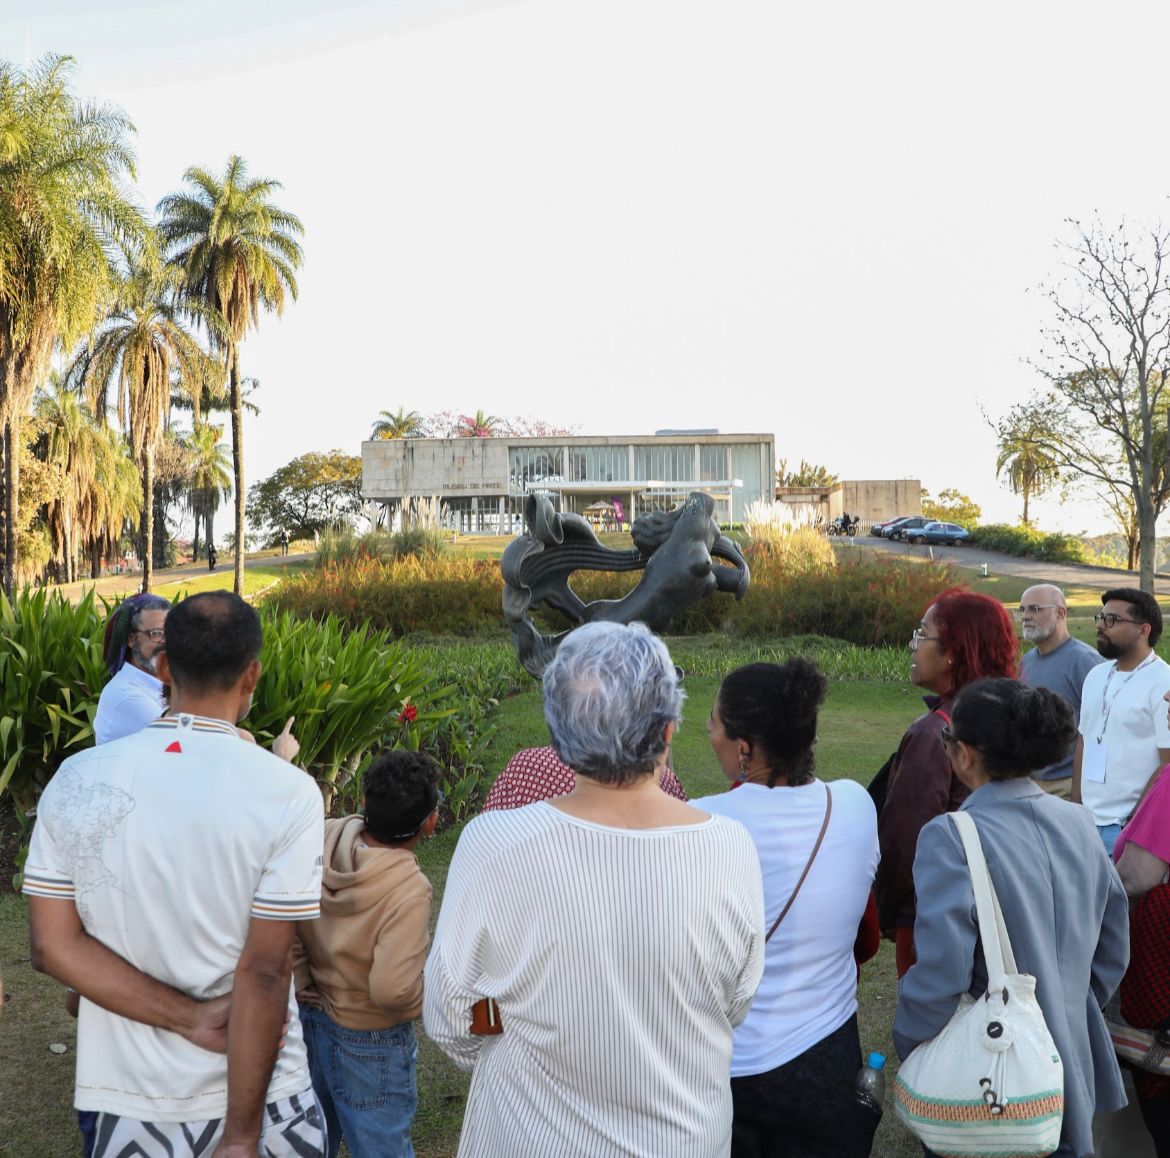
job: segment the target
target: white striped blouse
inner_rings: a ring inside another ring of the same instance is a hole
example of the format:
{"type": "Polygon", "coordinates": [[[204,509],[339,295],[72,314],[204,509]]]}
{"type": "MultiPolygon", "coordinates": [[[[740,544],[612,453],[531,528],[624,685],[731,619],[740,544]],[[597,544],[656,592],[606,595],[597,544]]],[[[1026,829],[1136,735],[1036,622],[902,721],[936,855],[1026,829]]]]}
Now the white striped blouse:
{"type": "Polygon", "coordinates": [[[715,1158],[729,1154],[732,1112],[729,1083],[732,1029],[745,1017],[759,982],[763,956],[762,878],[754,845],[742,825],[717,816],[696,825],[644,830],[615,829],[573,818],[542,802],[518,810],[487,813],[468,824],[454,854],[426,975],[424,1021],[427,1033],[461,1068],[474,1070],[459,1149],[460,1158],[535,1156],[715,1158]],[[472,1004],[486,995],[497,999],[504,1033],[486,1038],[468,1034],[472,1004]]]}

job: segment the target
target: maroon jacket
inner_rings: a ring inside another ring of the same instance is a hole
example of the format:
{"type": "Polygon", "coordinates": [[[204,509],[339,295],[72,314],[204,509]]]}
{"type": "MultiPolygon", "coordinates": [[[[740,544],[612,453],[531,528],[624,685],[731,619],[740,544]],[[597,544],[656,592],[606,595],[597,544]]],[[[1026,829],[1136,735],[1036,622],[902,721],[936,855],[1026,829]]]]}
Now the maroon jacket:
{"type": "Polygon", "coordinates": [[[955,810],[969,794],[969,790],[953,773],[939,736],[949,720],[952,698],[928,696],[923,699],[930,710],[911,724],[903,738],[890,773],[886,800],[878,825],[881,860],[876,874],[875,887],[880,925],[883,934],[892,938],[895,927],[913,927],[916,907],[912,871],[919,833],[924,825],[935,816],[955,810]]]}

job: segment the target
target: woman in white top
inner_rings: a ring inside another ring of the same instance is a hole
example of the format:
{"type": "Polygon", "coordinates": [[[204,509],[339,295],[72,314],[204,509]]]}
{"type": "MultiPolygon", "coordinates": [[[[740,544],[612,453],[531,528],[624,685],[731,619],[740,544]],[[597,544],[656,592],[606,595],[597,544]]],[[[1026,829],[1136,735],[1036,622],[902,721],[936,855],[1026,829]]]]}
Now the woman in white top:
{"type": "Polygon", "coordinates": [[[594,623],[571,632],[543,676],[545,713],[555,751],[577,774],[573,791],[556,799],[479,816],[463,831],[451,865],[425,980],[424,1021],[427,1033],[460,1067],[474,1071],[459,1148],[459,1156],[573,1155],[595,1158],[724,1158],[730,1148],[732,1109],[729,1081],[732,1029],[747,1013],[762,970],[763,900],[759,865],[749,836],[740,825],[707,814],[661,792],[657,782],[682,706],[677,674],[664,644],[641,625],[594,623]],[[494,997],[503,1031],[495,1036],[471,1036],[472,1005],[494,997]]]}
{"type": "Polygon", "coordinates": [[[694,806],[741,821],[753,836],[763,871],[767,930],[785,913],[765,945],[765,973],[749,1016],[735,1031],[731,1075],[734,1106],[733,1157],[739,1158],[845,1158],[868,1155],[877,1121],[854,1097],[854,1082],[861,1063],[857,1024],[856,971],[853,949],[878,862],[876,811],[865,789],[850,780],[821,781],[812,776],[818,710],[828,692],[826,679],[812,662],[797,657],[782,665],[756,663],[731,672],[722,683],[708,723],[711,745],[735,791],[698,800],[694,806]]]}

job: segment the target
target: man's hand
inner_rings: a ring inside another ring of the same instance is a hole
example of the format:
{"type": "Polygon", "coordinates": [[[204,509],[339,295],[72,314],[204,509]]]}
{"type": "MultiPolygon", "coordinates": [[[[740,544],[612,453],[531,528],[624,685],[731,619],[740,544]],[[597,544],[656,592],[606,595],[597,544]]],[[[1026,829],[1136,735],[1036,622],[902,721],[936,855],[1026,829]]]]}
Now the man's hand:
{"type": "Polygon", "coordinates": [[[296,992],[296,997],[298,1004],[307,1006],[318,1009],[324,1009],[323,999],[319,991],[312,984],[296,992]]]}
{"type": "Polygon", "coordinates": [[[273,754],[291,763],[299,753],[300,749],[299,743],[291,730],[296,718],[291,716],[287,721],[283,731],[273,740],[272,749],[273,754]]]}
{"type": "Polygon", "coordinates": [[[211,1052],[222,1054],[227,1053],[227,1029],[231,1005],[231,993],[202,1003],[197,1007],[193,1024],[190,1031],[184,1035],[191,1043],[211,1052]]]}

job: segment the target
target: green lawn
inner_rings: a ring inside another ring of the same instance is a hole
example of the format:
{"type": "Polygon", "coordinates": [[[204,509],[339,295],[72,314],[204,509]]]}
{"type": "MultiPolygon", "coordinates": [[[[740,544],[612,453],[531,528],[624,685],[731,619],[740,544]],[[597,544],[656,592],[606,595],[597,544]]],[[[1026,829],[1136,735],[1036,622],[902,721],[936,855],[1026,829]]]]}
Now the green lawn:
{"type": "MultiPolygon", "coordinates": [[[[0,1021],[0,1154],[32,1158],[56,1158],[76,1152],[74,1115],[71,1108],[74,1026],[62,1009],[60,986],[29,969],[24,900],[16,896],[0,896],[0,970],[10,997],[0,1021]],[[49,1051],[53,1042],[69,1046],[64,1056],[49,1051]]],[[[819,774],[829,779],[847,775],[865,783],[898,743],[903,728],[920,712],[920,702],[909,685],[889,682],[834,681],[821,720],[817,757],[819,774]]],[[[413,1137],[419,1158],[446,1158],[455,1152],[468,1080],[420,1033],[419,1080],[420,1104],[413,1137]]],[[[715,675],[691,675],[686,678],[687,703],[672,755],[673,765],[692,796],[723,791],[727,784],[710,754],[704,725],[719,681],[715,675]]],[[[889,1033],[895,994],[892,948],[885,946],[877,959],[864,967],[860,994],[862,1047],[892,1054],[889,1033]]],[[[501,704],[497,717],[498,727],[486,764],[494,776],[518,748],[548,743],[536,684],[501,704]]],[[[434,886],[436,914],[459,831],[453,828],[421,847],[420,862],[434,886]]],[[[883,1124],[873,1153],[881,1158],[914,1158],[920,1152],[895,1122],[891,1110],[883,1124]]],[[[727,668],[745,660],[743,654],[726,652],[727,668]]]]}

